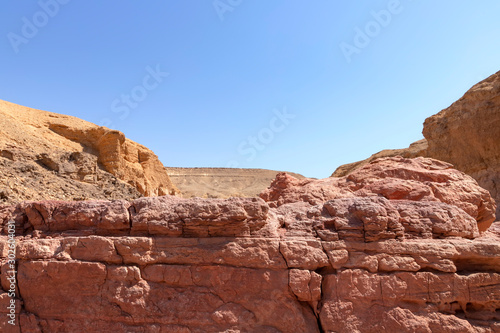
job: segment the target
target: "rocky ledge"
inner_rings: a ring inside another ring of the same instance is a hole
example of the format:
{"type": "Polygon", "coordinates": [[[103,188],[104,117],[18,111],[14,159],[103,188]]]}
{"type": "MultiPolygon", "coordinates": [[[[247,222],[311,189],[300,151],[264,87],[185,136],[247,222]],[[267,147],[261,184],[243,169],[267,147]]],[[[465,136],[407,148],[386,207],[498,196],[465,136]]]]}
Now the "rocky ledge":
{"type": "Polygon", "coordinates": [[[223,332],[500,332],[500,229],[495,221],[495,204],[489,194],[470,177],[451,168],[449,164],[425,158],[409,159],[397,157],[377,160],[345,177],[319,180],[294,178],[280,173],[260,198],[184,199],[168,196],[133,200],[69,202],[56,201],[24,202],[17,205],[0,207],[2,272],[1,277],[0,311],[6,319],[11,283],[8,264],[8,222],[14,220],[16,229],[16,327],[0,320],[2,332],[223,332]]]}

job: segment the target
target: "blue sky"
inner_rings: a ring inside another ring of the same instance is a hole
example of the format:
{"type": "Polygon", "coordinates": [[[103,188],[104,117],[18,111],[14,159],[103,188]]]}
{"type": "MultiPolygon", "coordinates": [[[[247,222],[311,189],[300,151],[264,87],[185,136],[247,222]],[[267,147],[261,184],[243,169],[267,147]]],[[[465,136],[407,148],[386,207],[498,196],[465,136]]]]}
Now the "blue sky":
{"type": "Polygon", "coordinates": [[[124,132],[127,137],[152,149],[166,166],[263,168],[298,172],[310,177],[327,177],[341,164],[357,161],[385,148],[402,148],[421,138],[422,124],[425,118],[447,107],[475,83],[500,70],[500,19],[500,1],[477,2],[396,0],[385,1],[209,0],[172,1],[89,0],[85,1],[67,0],[3,1],[0,13],[0,99],[31,107],[74,116],[124,132]]]}

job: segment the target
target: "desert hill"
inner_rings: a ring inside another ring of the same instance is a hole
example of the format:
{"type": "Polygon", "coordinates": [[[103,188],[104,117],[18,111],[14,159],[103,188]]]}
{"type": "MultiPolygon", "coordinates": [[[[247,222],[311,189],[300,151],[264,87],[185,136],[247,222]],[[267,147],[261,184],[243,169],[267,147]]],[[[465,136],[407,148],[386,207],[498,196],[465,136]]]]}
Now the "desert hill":
{"type": "Polygon", "coordinates": [[[135,198],[143,195],[150,196],[173,194],[177,191],[171,182],[162,164],[154,153],[145,147],[126,138],[123,133],[105,128],[74,117],[34,109],[0,100],[0,201],[10,203],[23,200],[61,199],[65,200],[135,198]]]}
{"type": "MultiPolygon", "coordinates": [[[[271,184],[272,181],[280,171],[260,169],[222,168],[188,168],[166,167],[167,171],[173,183],[180,191],[182,197],[188,198],[192,197],[211,198],[246,197],[256,197],[271,184]]],[[[287,173],[299,179],[305,178],[300,174],[287,173]]]]}

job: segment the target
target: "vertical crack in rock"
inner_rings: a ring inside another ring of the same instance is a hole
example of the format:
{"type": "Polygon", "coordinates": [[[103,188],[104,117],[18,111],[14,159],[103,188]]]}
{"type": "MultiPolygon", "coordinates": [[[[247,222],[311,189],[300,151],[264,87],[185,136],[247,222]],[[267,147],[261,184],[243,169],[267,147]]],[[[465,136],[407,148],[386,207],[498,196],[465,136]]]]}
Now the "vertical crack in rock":
{"type": "Polygon", "coordinates": [[[294,291],[290,285],[290,280],[289,283],[289,291],[296,301],[299,304],[304,308],[310,309],[311,312],[314,316],[317,329],[318,332],[323,333],[325,332],[322,327],[320,319],[318,310],[314,308],[313,302],[312,301],[308,301],[300,300],[298,295],[296,295],[294,291]]]}
{"type": "Polygon", "coordinates": [[[322,269],[318,269],[314,272],[321,276],[320,289],[320,298],[316,305],[316,309],[313,309],[317,319],[317,323],[318,329],[320,333],[326,333],[326,332],[323,327],[321,322],[320,313],[322,305],[324,299],[323,286],[324,280],[324,276],[323,271],[324,273],[324,268],[320,268],[322,269]]]}
{"type": "Polygon", "coordinates": [[[133,215],[137,214],[136,213],[136,209],[134,205],[132,204],[127,210],[128,216],[129,228],[128,233],[129,235],[132,233],[133,227],[133,215]]]}
{"type": "Polygon", "coordinates": [[[284,262],[288,269],[290,269],[290,267],[286,258],[282,251],[282,243],[283,242],[279,241],[279,246],[278,244],[279,250],[280,251],[278,251],[283,259],[284,262]]]}
{"type": "Polygon", "coordinates": [[[120,257],[120,262],[118,263],[124,265],[124,260],[123,256],[119,253],[117,248],[116,245],[115,241],[112,238],[111,243],[113,248],[114,254],[115,254],[120,257]]]}
{"type": "Polygon", "coordinates": [[[382,279],[379,279],[380,295],[382,303],[385,307],[386,304],[385,303],[383,290],[383,286],[382,279]]]}
{"type": "Polygon", "coordinates": [[[319,314],[315,317],[317,318],[317,323],[318,331],[321,333],[325,333],[327,332],[323,329],[321,321],[319,314]]]}

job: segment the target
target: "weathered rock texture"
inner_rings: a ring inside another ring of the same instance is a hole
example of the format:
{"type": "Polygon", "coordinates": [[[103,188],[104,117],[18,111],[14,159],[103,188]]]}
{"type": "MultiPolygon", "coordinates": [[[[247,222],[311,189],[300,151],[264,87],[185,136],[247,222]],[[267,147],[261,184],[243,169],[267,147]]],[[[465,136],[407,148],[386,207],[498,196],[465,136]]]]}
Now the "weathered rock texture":
{"type": "Polygon", "coordinates": [[[77,118],[29,108],[0,100],[0,202],[13,203],[28,199],[32,200],[53,199],[70,199],[79,200],[92,198],[96,199],[136,198],[142,195],[149,196],[172,194],[176,192],[162,164],[154,153],[145,147],[125,138],[122,132],[101,127],[77,118]]]}
{"type": "Polygon", "coordinates": [[[488,189],[496,200],[500,203],[500,71],[485,80],[475,85],[461,98],[448,108],[425,120],[423,133],[428,142],[427,155],[451,163],[458,169],[474,177],[482,187],[488,189]]]}
{"type": "MultiPolygon", "coordinates": [[[[225,168],[189,168],[167,167],[167,172],[171,179],[173,184],[178,188],[182,197],[187,198],[193,197],[210,198],[251,197],[257,197],[262,191],[268,187],[271,182],[280,171],[260,169],[225,168]]],[[[303,175],[288,173],[299,179],[303,179],[303,175]]]]}
{"type": "Polygon", "coordinates": [[[446,163],[425,159],[386,159],[369,165],[347,177],[323,180],[299,180],[281,173],[261,198],[185,199],[174,197],[141,198],[133,201],[29,202],[0,208],[0,221],[3,225],[1,285],[0,312],[5,312],[9,301],[7,221],[15,221],[17,266],[17,327],[0,320],[0,331],[46,332],[294,332],[500,332],[500,231],[495,224],[482,234],[478,228],[478,221],[484,228],[493,218],[494,204],[490,196],[470,178],[452,169],[446,163]]]}
{"type": "Polygon", "coordinates": [[[343,165],[339,166],[330,177],[341,177],[345,176],[349,174],[355,170],[362,167],[367,164],[379,158],[392,157],[400,156],[405,158],[426,157],[427,153],[428,144],[426,138],[418,141],[411,144],[408,148],[398,149],[391,149],[383,150],[370,156],[370,157],[364,160],[343,165]]]}
{"type": "Polygon", "coordinates": [[[426,119],[424,123],[423,134],[426,139],[413,143],[408,149],[385,150],[373,155],[366,160],[341,166],[331,175],[335,177],[341,177],[346,175],[358,168],[380,157],[389,157],[393,156],[414,157],[421,156],[433,158],[451,163],[455,168],[468,174],[478,181],[479,185],[490,191],[498,206],[497,216],[500,212],[500,72],[497,73],[475,85],[461,98],[450,106],[437,114],[426,119]]]}

